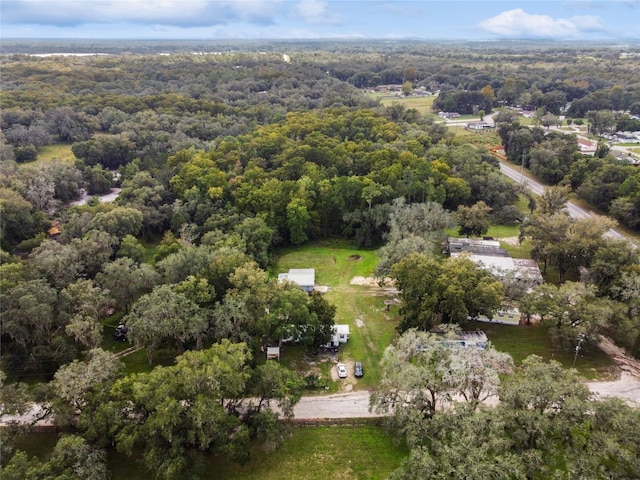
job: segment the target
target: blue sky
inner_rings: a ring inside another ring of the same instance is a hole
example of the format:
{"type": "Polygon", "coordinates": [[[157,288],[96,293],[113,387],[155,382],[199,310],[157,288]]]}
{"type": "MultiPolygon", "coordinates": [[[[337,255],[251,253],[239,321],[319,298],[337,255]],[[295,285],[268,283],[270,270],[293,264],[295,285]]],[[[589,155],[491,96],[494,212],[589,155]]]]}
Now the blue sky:
{"type": "Polygon", "coordinates": [[[174,39],[304,39],[331,38],[360,39],[395,39],[412,38],[442,40],[485,40],[509,38],[576,40],[640,41],[640,0],[336,0],[0,0],[0,38],[79,38],[174,39]]]}

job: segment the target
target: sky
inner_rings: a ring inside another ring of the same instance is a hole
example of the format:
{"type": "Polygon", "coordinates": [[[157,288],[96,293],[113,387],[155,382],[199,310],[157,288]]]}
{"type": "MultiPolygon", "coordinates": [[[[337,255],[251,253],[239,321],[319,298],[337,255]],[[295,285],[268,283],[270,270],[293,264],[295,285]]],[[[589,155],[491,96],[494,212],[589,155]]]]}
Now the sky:
{"type": "Polygon", "coordinates": [[[525,39],[632,42],[640,42],[640,0],[342,0],[0,0],[0,38],[183,39],[387,39],[476,40],[525,39]]]}

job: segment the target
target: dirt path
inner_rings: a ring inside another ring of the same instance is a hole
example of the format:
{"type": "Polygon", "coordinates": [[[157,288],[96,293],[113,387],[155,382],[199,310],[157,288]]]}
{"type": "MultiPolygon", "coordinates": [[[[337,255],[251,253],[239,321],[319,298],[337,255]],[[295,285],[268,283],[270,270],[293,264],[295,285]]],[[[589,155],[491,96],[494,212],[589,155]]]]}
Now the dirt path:
{"type": "Polygon", "coordinates": [[[588,382],[587,385],[591,391],[602,397],[618,397],[636,406],[640,406],[640,361],[626,355],[622,349],[614,344],[610,339],[603,337],[599,347],[606,353],[611,356],[620,369],[621,373],[620,378],[614,381],[602,382],[588,382]]]}
{"type": "Polygon", "coordinates": [[[626,355],[623,349],[615,345],[612,340],[606,337],[602,337],[599,347],[614,360],[623,373],[626,373],[640,380],[640,361],[626,355]]]}

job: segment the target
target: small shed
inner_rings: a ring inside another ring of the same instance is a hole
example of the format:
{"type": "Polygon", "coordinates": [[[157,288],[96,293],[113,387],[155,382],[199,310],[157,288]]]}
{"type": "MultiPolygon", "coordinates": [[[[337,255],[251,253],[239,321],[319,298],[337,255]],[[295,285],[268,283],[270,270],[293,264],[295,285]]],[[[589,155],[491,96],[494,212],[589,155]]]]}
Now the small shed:
{"type": "Polygon", "coordinates": [[[267,360],[272,359],[280,360],[280,347],[267,347],[267,360]]]}
{"type": "Polygon", "coordinates": [[[335,325],[334,326],[334,330],[336,337],[337,335],[338,342],[343,344],[347,342],[349,338],[350,334],[350,329],[349,325],[345,324],[337,324],[335,325]]]}
{"type": "Polygon", "coordinates": [[[311,268],[306,269],[291,269],[286,273],[282,273],[278,275],[278,282],[288,281],[298,285],[304,292],[312,292],[315,284],[315,269],[311,268]]]}

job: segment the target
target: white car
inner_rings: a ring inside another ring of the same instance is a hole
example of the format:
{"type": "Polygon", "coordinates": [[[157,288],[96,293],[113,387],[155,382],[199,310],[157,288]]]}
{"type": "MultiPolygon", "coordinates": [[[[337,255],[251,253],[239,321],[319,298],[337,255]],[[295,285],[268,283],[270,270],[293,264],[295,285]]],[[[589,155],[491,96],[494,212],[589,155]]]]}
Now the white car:
{"type": "Polygon", "coordinates": [[[338,363],[337,366],[337,370],[339,378],[346,378],[347,376],[347,371],[346,366],[342,363],[338,363]]]}

